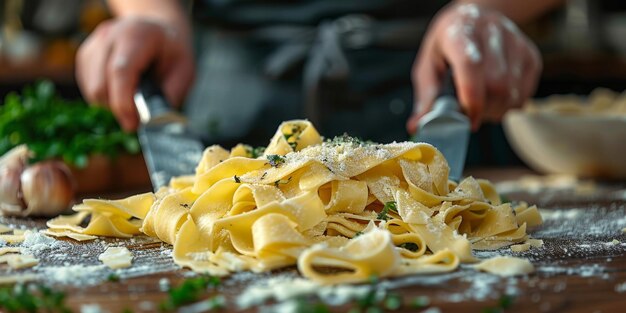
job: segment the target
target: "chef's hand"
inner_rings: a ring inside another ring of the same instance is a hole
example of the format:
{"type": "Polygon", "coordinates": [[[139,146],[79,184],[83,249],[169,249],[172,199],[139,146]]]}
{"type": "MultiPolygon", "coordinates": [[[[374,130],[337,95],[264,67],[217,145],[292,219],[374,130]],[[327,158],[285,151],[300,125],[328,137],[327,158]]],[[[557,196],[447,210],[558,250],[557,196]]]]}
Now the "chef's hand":
{"type": "Polygon", "coordinates": [[[472,4],[456,4],[448,6],[438,13],[429,27],[417,57],[412,73],[412,78],[415,96],[414,112],[407,124],[407,129],[411,134],[415,133],[420,118],[431,109],[441,86],[444,75],[448,66],[452,69],[457,93],[462,111],[470,118],[473,130],[477,130],[482,121],[499,121],[508,109],[522,106],[525,100],[534,93],[542,65],[540,55],[536,47],[517,27],[511,20],[496,11],[488,9],[472,4]]]}
{"type": "Polygon", "coordinates": [[[187,30],[155,19],[136,17],[121,17],[101,23],[79,48],[76,60],[76,74],[79,87],[87,101],[93,104],[109,106],[123,128],[130,131],[135,130],[138,125],[138,116],[134,103],[133,97],[141,75],[150,66],[155,66],[157,81],[161,86],[166,97],[172,103],[179,106],[194,78],[194,67],[190,35],[187,30]]]}

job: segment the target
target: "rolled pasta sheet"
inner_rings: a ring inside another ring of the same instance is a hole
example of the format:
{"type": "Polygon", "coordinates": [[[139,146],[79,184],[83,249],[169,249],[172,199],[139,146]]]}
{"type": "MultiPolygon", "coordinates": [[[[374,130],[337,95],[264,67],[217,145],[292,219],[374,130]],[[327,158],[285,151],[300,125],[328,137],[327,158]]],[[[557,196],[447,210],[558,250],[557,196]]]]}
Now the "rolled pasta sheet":
{"type": "Polygon", "coordinates": [[[449,249],[444,249],[433,254],[425,255],[420,258],[403,259],[397,268],[394,269],[392,276],[404,276],[414,274],[428,274],[449,272],[453,271],[458,267],[460,260],[458,256],[449,249]]]}
{"type": "Polygon", "coordinates": [[[301,233],[296,230],[297,224],[284,215],[275,213],[265,215],[257,220],[252,226],[253,240],[255,255],[263,269],[269,270],[294,264],[301,253],[305,248],[311,244],[301,233]]]}
{"type": "Polygon", "coordinates": [[[163,241],[173,245],[178,230],[186,219],[192,205],[198,196],[191,192],[191,187],[172,192],[159,201],[154,203],[153,206],[143,221],[141,231],[149,236],[158,238],[163,241]]]}
{"type": "Polygon", "coordinates": [[[390,233],[377,229],[375,229],[352,240],[342,248],[329,248],[323,245],[316,245],[304,251],[298,260],[298,268],[304,276],[318,282],[328,284],[363,282],[373,275],[380,277],[386,277],[393,273],[400,262],[400,256],[393,244],[390,233]],[[327,273],[320,271],[320,266],[330,269],[327,273]]]}

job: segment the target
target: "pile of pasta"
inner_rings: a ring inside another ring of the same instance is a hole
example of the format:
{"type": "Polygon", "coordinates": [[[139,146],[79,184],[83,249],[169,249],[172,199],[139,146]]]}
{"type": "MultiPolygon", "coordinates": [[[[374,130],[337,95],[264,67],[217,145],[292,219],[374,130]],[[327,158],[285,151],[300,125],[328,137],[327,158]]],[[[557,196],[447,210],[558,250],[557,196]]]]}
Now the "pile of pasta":
{"type": "Polygon", "coordinates": [[[241,144],[229,151],[215,145],[206,149],[194,175],[174,178],[169,185],[153,193],[140,194],[119,200],[88,199],[74,207],[75,215],[58,217],[48,222],[48,233],[61,235],[70,233],[127,238],[142,233],[173,245],[174,262],[197,272],[224,275],[239,271],[261,272],[296,265],[303,276],[325,284],[366,281],[371,275],[390,277],[421,273],[453,272],[461,262],[475,262],[472,249],[496,249],[528,240],[527,228],[542,223],[538,208],[523,203],[515,206],[501,201],[493,186],[487,181],[469,177],[457,184],[448,180],[448,165],[442,154],[429,144],[412,142],[381,144],[363,142],[346,136],[324,141],[309,121],[295,120],[282,123],[262,155],[254,155],[258,150],[241,144]]]}

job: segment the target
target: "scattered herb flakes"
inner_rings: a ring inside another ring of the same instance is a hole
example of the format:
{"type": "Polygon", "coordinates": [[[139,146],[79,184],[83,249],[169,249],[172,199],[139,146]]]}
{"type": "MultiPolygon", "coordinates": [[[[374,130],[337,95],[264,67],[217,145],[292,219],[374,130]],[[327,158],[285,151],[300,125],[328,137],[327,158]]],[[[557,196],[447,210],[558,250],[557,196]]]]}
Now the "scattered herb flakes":
{"type": "Polygon", "coordinates": [[[64,305],[65,294],[61,292],[52,290],[51,288],[41,285],[23,284],[19,284],[12,287],[6,287],[0,288],[0,308],[5,309],[9,312],[62,312],[60,313],[72,312],[64,305]]]}
{"type": "Polygon", "coordinates": [[[237,175],[233,175],[235,176],[233,177],[235,182],[237,183],[241,183],[240,177],[237,176],[237,175]]]}
{"type": "Polygon", "coordinates": [[[140,149],[136,135],[125,133],[120,127],[112,113],[107,108],[96,106],[88,106],[84,101],[69,101],[56,96],[54,84],[49,81],[42,81],[32,86],[28,86],[23,89],[21,94],[13,93],[8,94],[4,100],[4,105],[0,106],[0,155],[4,154],[13,147],[25,143],[34,154],[33,162],[54,158],[62,159],[68,164],[81,168],[87,166],[89,154],[103,154],[114,158],[119,152],[127,152],[133,154],[139,153],[140,149]]]}
{"type": "Polygon", "coordinates": [[[362,231],[357,231],[359,232],[356,232],[353,238],[355,238],[364,234],[362,231]]]}
{"type": "Polygon", "coordinates": [[[292,177],[291,176],[287,179],[284,179],[278,180],[274,182],[275,187],[279,188],[279,185],[283,184],[287,184],[291,181],[292,177]]]}
{"type": "Polygon", "coordinates": [[[349,134],[345,133],[344,134],[340,136],[336,136],[332,139],[326,139],[324,143],[333,146],[345,145],[360,146],[367,146],[374,145],[378,144],[372,141],[368,140],[365,141],[357,137],[353,137],[348,135],[349,134]]]}
{"type": "Polygon", "coordinates": [[[397,213],[398,211],[397,212],[396,202],[394,201],[390,201],[385,203],[383,208],[379,214],[377,215],[377,219],[380,220],[389,220],[391,217],[388,216],[389,211],[391,211],[397,213]]]}
{"type": "Polygon", "coordinates": [[[212,276],[200,276],[202,277],[191,278],[186,280],[179,286],[169,290],[169,298],[160,304],[161,311],[171,311],[183,305],[197,301],[206,289],[210,287],[217,287],[221,283],[219,278],[212,276]]]}
{"type": "Polygon", "coordinates": [[[285,159],[283,156],[272,154],[274,155],[267,155],[266,157],[269,162],[270,166],[275,167],[277,167],[285,163],[285,159]]]}
{"type": "Polygon", "coordinates": [[[410,251],[415,252],[419,250],[419,246],[415,243],[411,242],[407,242],[399,245],[399,247],[403,248],[410,251]]]}

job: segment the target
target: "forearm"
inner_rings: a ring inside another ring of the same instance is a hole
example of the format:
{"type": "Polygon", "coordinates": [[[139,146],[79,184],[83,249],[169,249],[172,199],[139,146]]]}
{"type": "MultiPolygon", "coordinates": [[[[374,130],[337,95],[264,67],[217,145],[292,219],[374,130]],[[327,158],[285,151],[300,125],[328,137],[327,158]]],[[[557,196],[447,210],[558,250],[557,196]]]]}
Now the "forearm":
{"type": "Polygon", "coordinates": [[[183,5],[183,1],[179,0],[108,0],[107,3],[113,15],[119,17],[140,17],[149,18],[165,22],[174,27],[176,31],[186,34],[190,34],[190,27],[188,15],[185,11],[183,5]]]}
{"type": "Polygon", "coordinates": [[[523,24],[528,22],[550,10],[555,8],[563,4],[566,0],[456,0],[455,3],[473,3],[496,10],[500,12],[518,24],[523,24]]]}

